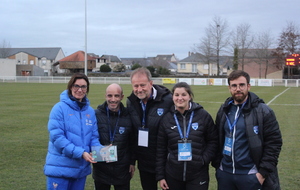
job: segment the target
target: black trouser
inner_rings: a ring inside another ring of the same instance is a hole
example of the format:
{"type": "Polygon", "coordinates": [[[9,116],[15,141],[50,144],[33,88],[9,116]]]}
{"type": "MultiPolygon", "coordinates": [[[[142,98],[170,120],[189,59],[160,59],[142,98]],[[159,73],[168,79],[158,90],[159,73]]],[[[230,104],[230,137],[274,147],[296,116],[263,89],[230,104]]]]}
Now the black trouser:
{"type": "MultiPolygon", "coordinates": [[[[95,189],[96,190],[109,190],[111,189],[111,185],[107,184],[101,183],[98,181],[94,181],[95,189]]],[[[129,183],[122,185],[112,185],[114,186],[114,190],[130,190],[130,181],[129,183]]]]}
{"type": "Polygon", "coordinates": [[[222,171],[219,169],[217,169],[216,173],[216,177],[218,184],[218,190],[229,190],[227,189],[234,190],[255,190],[262,189],[262,186],[258,180],[256,176],[256,174],[246,174],[242,175],[238,174],[233,174],[226,172],[222,171]]]}
{"type": "Polygon", "coordinates": [[[170,175],[166,174],[166,179],[165,179],[168,185],[169,189],[170,190],[207,190],[209,185],[209,179],[204,180],[201,176],[198,177],[192,180],[187,181],[183,181],[177,180],[171,177],[170,175]]]}
{"type": "Polygon", "coordinates": [[[139,170],[141,183],[143,190],[157,190],[157,186],[156,175],[155,173],[151,173],[142,171],[140,171],[139,170]]]}

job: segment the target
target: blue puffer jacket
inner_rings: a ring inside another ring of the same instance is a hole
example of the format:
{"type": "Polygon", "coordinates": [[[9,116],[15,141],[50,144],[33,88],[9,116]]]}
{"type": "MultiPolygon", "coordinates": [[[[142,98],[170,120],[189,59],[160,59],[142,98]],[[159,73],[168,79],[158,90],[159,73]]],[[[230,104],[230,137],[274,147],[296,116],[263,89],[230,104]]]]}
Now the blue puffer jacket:
{"type": "Polygon", "coordinates": [[[90,105],[89,101],[86,97],[86,103],[81,110],[76,101],[71,100],[68,95],[68,91],[66,90],[60,94],[60,101],[52,109],[50,113],[48,125],[48,129],[50,136],[48,147],[48,152],[46,158],[46,163],[44,167],[44,172],[45,176],[71,178],[81,178],[91,174],[91,166],[89,162],[85,161],[82,157],[83,152],[90,152],[90,146],[100,146],[98,135],[97,123],[94,110],[90,105]]]}

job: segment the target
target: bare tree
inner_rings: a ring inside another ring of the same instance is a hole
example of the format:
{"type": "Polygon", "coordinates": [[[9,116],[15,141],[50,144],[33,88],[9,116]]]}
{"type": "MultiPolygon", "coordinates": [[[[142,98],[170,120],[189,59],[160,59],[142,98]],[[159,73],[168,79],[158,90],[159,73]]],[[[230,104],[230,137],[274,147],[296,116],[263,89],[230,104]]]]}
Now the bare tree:
{"type": "Polygon", "coordinates": [[[289,22],[288,24],[287,22],[287,27],[285,28],[281,34],[279,41],[279,47],[280,47],[288,54],[300,53],[300,35],[299,28],[293,22],[289,22]]]}
{"type": "Polygon", "coordinates": [[[0,58],[7,58],[9,56],[10,50],[11,47],[9,42],[5,42],[7,41],[5,40],[4,39],[0,45],[0,58]]]}
{"type": "Polygon", "coordinates": [[[273,57],[270,48],[274,42],[270,32],[266,31],[268,32],[263,32],[258,34],[254,42],[255,50],[255,63],[256,61],[259,65],[259,78],[262,78],[262,67],[264,63],[265,65],[264,79],[265,78],[266,78],[268,70],[269,64],[269,60],[273,57]]]}
{"type": "MultiPolygon", "coordinates": [[[[283,29],[278,40],[278,48],[277,46],[276,51],[273,52],[273,55],[276,56],[276,60],[275,64],[277,68],[282,69],[284,68],[285,64],[285,59],[287,55],[296,54],[296,53],[300,53],[300,36],[299,27],[293,22],[288,22],[286,28],[283,29]]],[[[288,79],[290,75],[290,68],[288,68],[288,79]]]]}
{"type": "Polygon", "coordinates": [[[213,19],[212,23],[210,24],[207,30],[211,37],[211,41],[212,47],[213,50],[216,55],[217,69],[217,76],[221,75],[220,74],[220,53],[221,53],[227,49],[229,42],[229,29],[227,21],[218,16],[215,16],[213,19]]]}
{"type": "Polygon", "coordinates": [[[238,49],[236,46],[234,49],[233,65],[233,70],[238,70],[238,63],[239,65],[238,58],[238,49]]]}
{"type": "Polygon", "coordinates": [[[211,72],[211,64],[210,66],[212,55],[213,57],[213,51],[212,47],[211,36],[208,29],[206,29],[205,36],[200,40],[200,44],[196,46],[196,52],[197,52],[202,55],[201,57],[204,63],[208,65],[208,75],[209,77],[212,73],[211,72]]]}
{"type": "Polygon", "coordinates": [[[241,70],[244,70],[245,60],[245,56],[248,51],[251,47],[253,43],[254,39],[254,37],[251,33],[251,29],[250,31],[251,26],[250,24],[244,23],[239,25],[238,25],[235,30],[235,31],[232,32],[231,36],[231,40],[232,48],[234,49],[236,48],[238,52],[238,56],[241,61],[241,70]]]}

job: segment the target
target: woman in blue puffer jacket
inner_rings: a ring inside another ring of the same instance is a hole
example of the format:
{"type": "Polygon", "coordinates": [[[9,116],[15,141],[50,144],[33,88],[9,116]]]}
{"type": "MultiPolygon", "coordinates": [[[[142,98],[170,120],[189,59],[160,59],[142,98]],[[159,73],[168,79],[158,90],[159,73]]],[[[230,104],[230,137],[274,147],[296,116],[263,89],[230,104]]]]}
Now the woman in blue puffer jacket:
{"type": "Polygon", "coordinates": [[[80,73],[76,73],[71,77],[66,90],[61,93],[60,100],[52,109],[50,113],[48,125],[49,137],[48,152],[46,158],[46,163],[44,167],[44,173],[47,177],[47,189],[66,190],[83,190],[85,185],[86,178],[91,172],[91,167],[90,163],[95,163],[90,153],[91,151],[91,146],[100,146],[98,135],[97,122],[95,116],[94,109],[90,106],[90,102],[86,96],[89,91],[89,81],[86,75],[80,73]]]}

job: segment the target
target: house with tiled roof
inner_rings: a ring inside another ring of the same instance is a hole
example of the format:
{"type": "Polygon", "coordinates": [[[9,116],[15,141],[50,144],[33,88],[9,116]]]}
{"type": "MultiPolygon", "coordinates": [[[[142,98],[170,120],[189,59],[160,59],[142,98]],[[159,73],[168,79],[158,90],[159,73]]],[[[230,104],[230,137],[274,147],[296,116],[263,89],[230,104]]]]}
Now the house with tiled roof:
{"type": "MultiPolygon", "coordinates": [[[[202,76],[217,76],[218,69],[217,68],[217,57],[212,55],[209,59],[209,64],[207,63],[206,58],[202,54],[198,53],[189,52],[188,57],[185,58],[181,60],[177,63],[177,73],[186,74],[194,74],[202,76]]],[[[233,58],[229,56],[220,56],[219,59],[220,71],[220,75],[225,75],[227,74],[227,70],[231,69],[232,67],[233,58]]]]}
{"type": "MultiPolygon", "coordinates": [[[[54,63],[53,66],[59,66],[59,69],[64,69],[66,72],[67,73],[84,72],[85,68],[85,52],[83,51],[78,51],[54,63]]],[[[95,58],[87,54],[87,71],[92,71],[96,66],[96,62],[95,58]]]]}
{"type": "MultiPolygon", "coordinates": [[[[247,72],[253,78],[282,78],[282,70],[278,69],[274,63],[276,58],[272,56],[273,49],[261,50],[263,49],[247,49],[244,55],[244,68],[243,70],[247,72]]],[[[178,68],[177,73],[204,75],[205,76],[217,76],[217,56],[212,56],[207,58],[203,55],[199,53],[189,53],[189,56],[183,59],[178,62],[177,67],[178,68]],[[207,59],[209,61],[209,65],[208,63],[207,59]]],[[[228,75],[232,71],[233,65],[233,56],[220,56],[219,59],[220,71],[219,75],[228,75]]],[[[238,69],[242,70],[242,66],[241,64],[242,60],[239,56],[238,63],[239,61],[238,69]]],[[[240,51],[240,56],[242,53],[240,51]]]]}
{"type": "Polygon", "coordinates": [[[27,73],[27,75],[33,75],[33,69],[39,69],[43,70],[43,74],[42,75],[48,76],[52,75],[53,71],[53,63],[65,57],[65,56],[61,48],[57,47],[52,47],[48,48],[5,48],[6,52],[5,58],[11,59],[15,59],[17,64],[17,71],[16,75],[19,76],[24,74],[21,73],[27,73]],[[30,65],[32,66],[27,66],[30,65]]]}
{"type": "Polygon", "coordinates": [[[122,63],[126,66],[127,69],[130,69],[134,64],[138,64],[142,66],[143,67],[153,66],[154,67],[158,67],[160,66],[168,69],[172,72],[176,72],[177,70],[177,61],[178,61],[174,54],[168,54],[164,55],[157,55],[156,57],[138,58],[121,58],[122,63]]]}
{"type": "Polygon", "coordinates": [[[178,62],[177,58],[176,58],[174,53],[172,54],[160,54],[155,57],[156,60],[165,60],[169,62],[174,62],[172,63],[177,62],[178,62]]]}
{"type": "Polygon", "coordinates": [[[109,66],[110,66],[111,70],[112,69],[117,65],[122,63],[121,59],[118,56],[112,55],[103,54],[103,55],[99,57],[99,61],[96,68],[97,69],[99,70],[101,66],[101,65],[105,64],[109,66]]]}
{"type": "Polygon", "coordinates": [[[121,58],[122,63],[124,64],[127,69],[131,69],[132,66],[136,64],[138,64],[142,66],[143,67],[147,67],[152,65],[153,63],[153,58],[121,58]]]}

